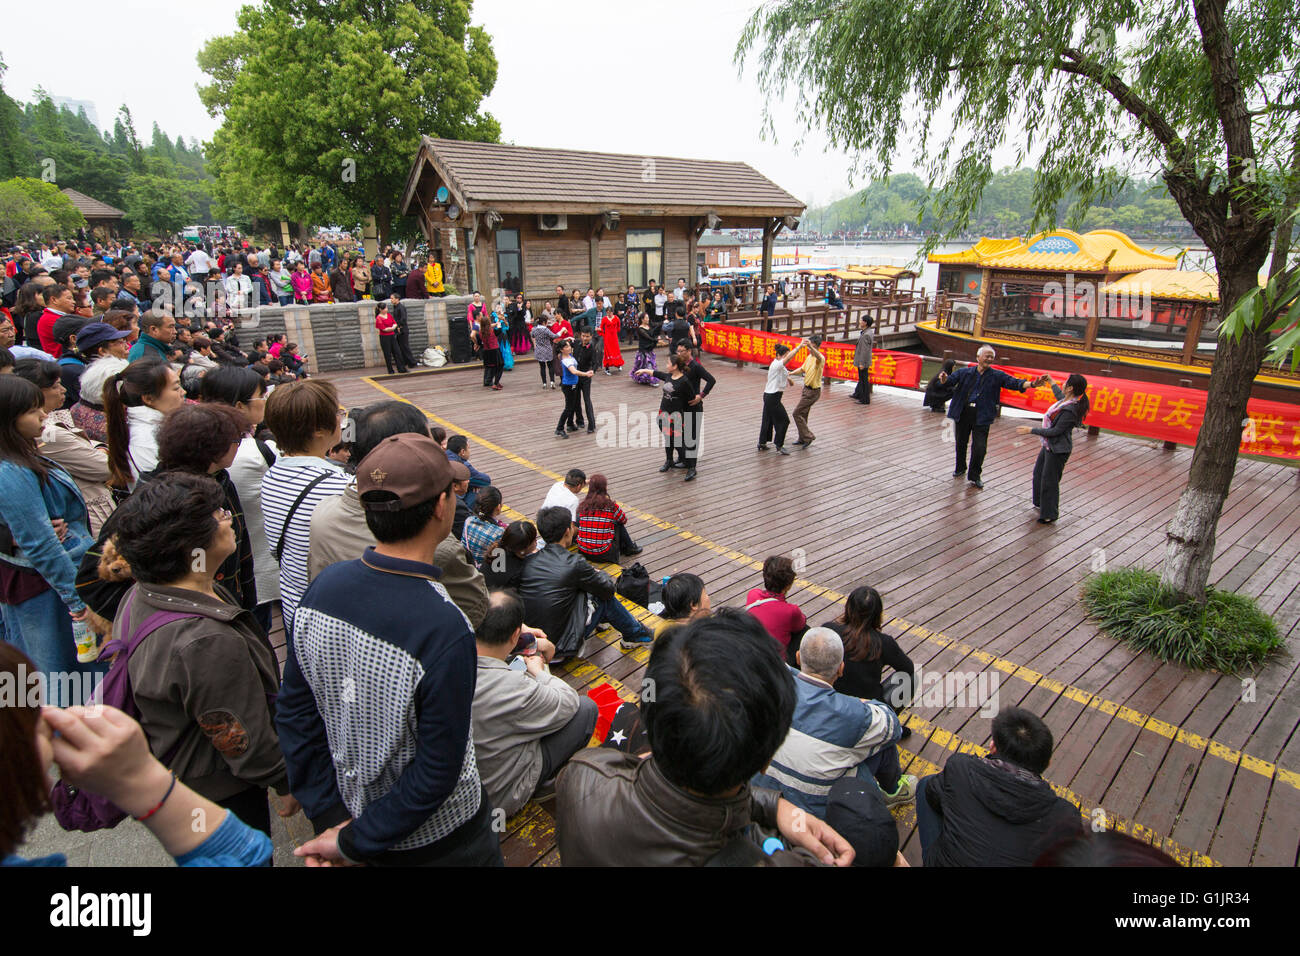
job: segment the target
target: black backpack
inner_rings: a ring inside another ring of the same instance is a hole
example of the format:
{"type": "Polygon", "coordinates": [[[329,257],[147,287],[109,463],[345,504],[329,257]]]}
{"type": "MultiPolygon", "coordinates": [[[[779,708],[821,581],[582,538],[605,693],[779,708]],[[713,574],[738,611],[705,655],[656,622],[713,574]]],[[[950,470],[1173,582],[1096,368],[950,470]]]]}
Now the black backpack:
{"type": "Polygon", "coordinates": [[[643,607],[648,607],[650,600],[650,583],[648,571],[638,562],[624,569],[616,582],[616,593],[643,607]]]}

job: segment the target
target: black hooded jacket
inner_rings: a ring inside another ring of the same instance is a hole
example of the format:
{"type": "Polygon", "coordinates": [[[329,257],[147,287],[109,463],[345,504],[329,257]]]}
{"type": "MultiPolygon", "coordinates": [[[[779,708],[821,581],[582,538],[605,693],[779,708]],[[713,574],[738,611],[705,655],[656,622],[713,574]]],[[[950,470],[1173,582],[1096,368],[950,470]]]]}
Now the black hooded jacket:
{"type": "Polygon", "coordinates": [[[1029,866],[1053,843],[1081,832],[1082,821],[1079,809],[1058,796],[1040,776],[996,756],[982,757],[954,753],[939,774],[928,779],[925,790],[926,803],[942,817],[942,832],[924,854],[924,866],[1029,866]]]}

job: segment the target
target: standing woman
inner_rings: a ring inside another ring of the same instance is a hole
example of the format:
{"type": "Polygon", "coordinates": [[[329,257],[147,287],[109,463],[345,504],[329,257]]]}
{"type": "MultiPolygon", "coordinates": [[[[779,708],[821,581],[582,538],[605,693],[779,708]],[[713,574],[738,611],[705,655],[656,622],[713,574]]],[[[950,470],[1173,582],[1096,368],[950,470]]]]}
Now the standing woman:
{"type": "Polygon", "coordinates": [[[93,442],[74,423],[69,411],[62,409],[65,389],[60,379],[58,366],[51,362],[34,359],[24,359],[15,364],[14,374],[35,384],[42,392],[46,417],[38,445],[39,453],[65,470],[75,481],[86,505],[90,534],[96,534],[115,507],[111,493],[106,484],[110,477],[106,446],[101,442],[93,442]]]}
{"type": "Polygon", "coordinates": [[[471,327],[471,335],[480,349],[483,365],[483,386],[501,391],[502,358],[498,340],[493,328],[492,319],[488,316],[485,304],[479,301],[476,293],[476,301],[468,306],[468,316],[471,327]]]}
{"type": "Polygon", "coordinates": [[[604,339],[603,367],[606,375],[613,375],[613,369],[620,368],[624,365],[619,337],[622,324],[617,314],[612,309],[606,311],[600,321],[598,330],[604,339]]]}
{"type": "Polygon", "coordinates": [[[364,260],[355,257],[352,261],[350,271],[354,296],[358,300],[371,300],[370,288],[372,280],[372,273],[370,268],[364,260]]]}
{"type": "Polygon", "coordinates": [[[307,271],[305,263],[299,260],[290,276],[290,282],[293,293],[293,300],[295,304],[307,305],[311,300],[312,290],[312,283],[311,274],[307,271]]]}
{"type": "Polygon", "coordinates": [[[255,583],[253,554],[240,497],[228,471],[238,452],[247,426],[245,418],[233,408],[221,404],[208,403],[184,406],[168,416],[159,429],[159,462],[158,477],[179,473],[210,477],[221,487],[224,508],[230,513],[236,548],[215,570],[214,580],[228,590],[239,606],[253,612],[259,603],[255,583]]]}
{"type": "Polygon", "coordinates": [[[1054,382],[1050,383],[1056,402],[1047,409],[1041,427],[1019,426],[1016,430],[1018,434],[1033,434],[1040,437],[1042,446],[1033,473],[1032,498],[1034,507],[1040,507],[1039,524],[1052,524],[1058,517],[1060,479],[1072,450],[1072,429],[1082,427],[1091,404],[1086,395],[1087,379],[1075,372],[1067,378],[1064,388],[1058,387],[1054,382]]]}
{"type": "MultiPolygon", "coordinates": [[[[71,475],[39,454],[36,445],[43,431],[45,397],[36,385],[13,374],[0,375],[0,517],[5,529],[0,538],[0,635],[28,655],[42,674],[103,670],[79,664],[72,621],[84,622],[88,610],[75,589],[78,562],[93,542],[88,528],[85,504],[71,475]]],[[[75,682],[56,680],[48,682],[51,705],[60,706],[83,703],[75,682]],[[65,688],[75,699],[62,699],[65,688]]]]}
{"type": "Polygon", "coordinates": [[[261,502],[262,479],[280,453],[274,442],[255,437],[264,419],[266,403],[265,383],[261,376],[248,367],[228,365],[210,371],[202,378],[201,401],[232,407],[242,415],[246,426],[237,454],[227,471],[241,502],[244,520],[252,551],[257,600],[253,613],[263,631],[269,634],[272,622],[272,604],[279,601],[279,566],[270,552],[261,502]]]}
{"type": "Polygon", "coordinates": [[[377,308],[375,324],[386,368],[388,374],[403,374],[407,372],[397,339],[398,322],[390,313],[389,300],[383,300],[377,308]]]}
{"type": "Polygon", "coordinates": [[[639,384],[658,386],[656,357],[654,350],[660,342],[659,336],[652,328],[649,314],[642,311],[636,331],[638,350],[635,357],[630,377],[639,384]]]}
{"type": "Polygon", "coordinates": [[[669,359],[669,371],[656,371],[652,374],[662,382],[661,403],[658,415],[658,425],[663,435],[667,461],[658,471],[665,472],[672,468],[687,468],[686,481],[694,480],[696,476],[693,441],[688,443],[688,435],[691,404],[697,393],[687,373],[688,359],[679,354],[672,354],[669,359]],[[673,461],[674,451],[677,456],[677,463],[673,461]]]}
{"type": "Polygon", "coordinates": [[[505,319],[498,313],[494,311],[492,315],[493,330],[496,334],[500,350],[503,370],[512,370],[514,365],[514,356],[510,341],[510,328],[509,321],[505,319]]]}
{"type": "Polygon", "coordinates": [[[567,439],[567,431],[577,431],[576,421],[579,409],[580,391],[578,385],[577,361],[572,354],[572,340],[566,339],[559,343],[559,353],[561,368],[561,385],[565,400],[565,406],[554,433],[559,437],[567,439]]]}
{"type": "Polygon", "coordinates": [[[157,429],[166,414],[184,405],[184,397],[177,373],[166,363],[156,360],[137,360],[107,382],[103,392],[108,446],[113,488],[133,490],[141,474],[154,470],[158,463],[157,429]]]}
{"type": "Polygon", "coordinates": [[[556,387],[554,366],[556,335],[543,320],[532,325],[531,334],[534,345],[534,353],[539,369],[543,389],[547,388],[549,379],[549,386],[552,390],[556,387]]]}

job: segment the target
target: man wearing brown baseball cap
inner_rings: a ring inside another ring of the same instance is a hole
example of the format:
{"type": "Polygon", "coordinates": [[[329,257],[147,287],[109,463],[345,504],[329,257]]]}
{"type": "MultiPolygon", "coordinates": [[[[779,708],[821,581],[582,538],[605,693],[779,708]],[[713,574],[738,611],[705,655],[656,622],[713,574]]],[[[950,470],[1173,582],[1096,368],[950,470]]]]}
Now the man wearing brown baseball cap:
{"type": "Polygon", "coordinates": [[[316,862],[364,862],[373,865],[503,865],[498,838],[491,828],[492,808],[478,773],[471,732],[471,711],[477,664],[473,631],[438,579],[435,552],[450,530],[455,511],[452,466],[440,445],[428,435],[401,433],[382,440],[357,465],[356,488],[376,544],[359,559],[328,565],[307,590],[296,611],[277,711],[277,726],[292,786],[320,836],[294,851],[316,862]]]}

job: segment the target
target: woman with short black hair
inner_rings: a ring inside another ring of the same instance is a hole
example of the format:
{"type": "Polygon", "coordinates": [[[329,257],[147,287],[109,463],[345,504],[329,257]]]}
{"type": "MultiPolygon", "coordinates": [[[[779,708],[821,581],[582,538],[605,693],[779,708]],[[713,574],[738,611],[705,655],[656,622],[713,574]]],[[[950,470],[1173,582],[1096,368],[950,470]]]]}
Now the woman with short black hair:
{"type": "MultiPolygon", "coordinates": [[[[133,652],[127,664],[132,690],[152,752],[167,763],[182,782],[269,835],[268,787],[289,795],[286,767],[274,726],[274,700],[279,688],[279,670],[274,654],[251,613],[239,607],[215,574],[237,550],[237,537],[221,486],[208,476],[172,471],[142,484],[115,514],[115,546],[130,565],[137,582],[121,601],[114,625],[115,634],[132,634],[160,610],[183,616],[157,627],[133,652]]],[[[285,817],[298,809],[291,796],[278,811],[285,817]]]]}

